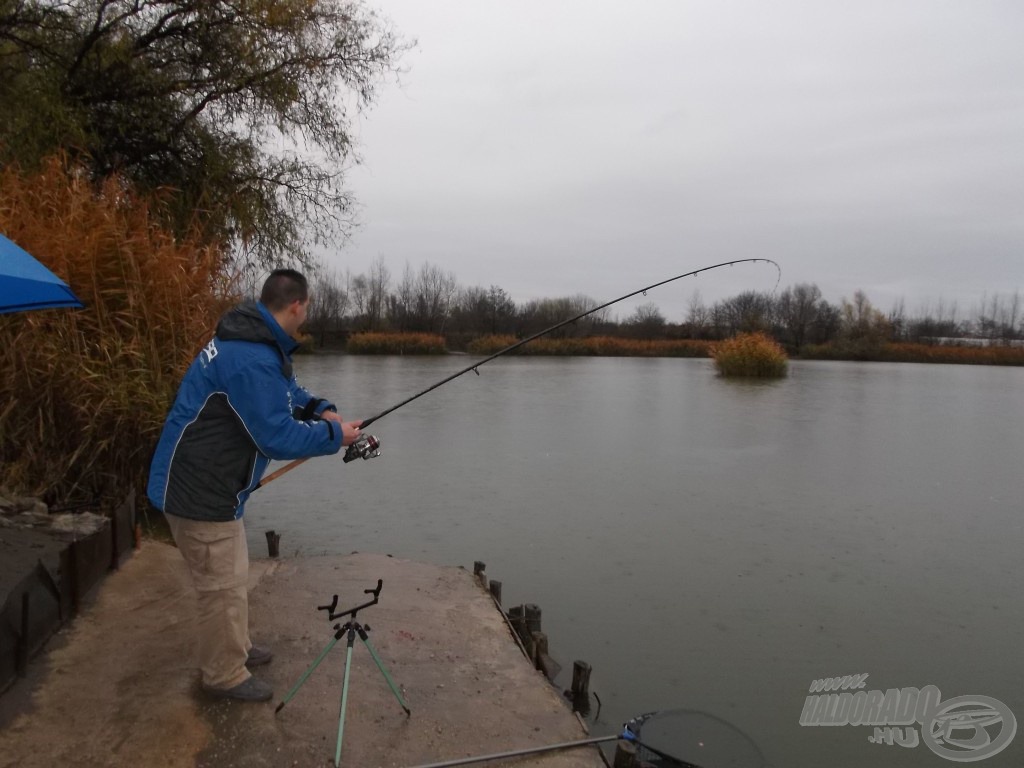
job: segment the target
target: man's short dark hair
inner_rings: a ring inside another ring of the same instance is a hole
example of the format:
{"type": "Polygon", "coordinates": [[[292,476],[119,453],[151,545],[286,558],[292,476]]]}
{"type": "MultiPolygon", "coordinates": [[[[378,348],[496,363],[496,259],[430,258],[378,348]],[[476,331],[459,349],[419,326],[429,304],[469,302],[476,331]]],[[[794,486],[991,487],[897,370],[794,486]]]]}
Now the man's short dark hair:
{"type": "Polygon", "coordinates": [[[308,282],[304,275],[294,269],[275,269],[269,276],[262,287],[260,300],[271,312],[277,312],[286,308],[296,300],[304,302],[308,299],[308,282]]]}

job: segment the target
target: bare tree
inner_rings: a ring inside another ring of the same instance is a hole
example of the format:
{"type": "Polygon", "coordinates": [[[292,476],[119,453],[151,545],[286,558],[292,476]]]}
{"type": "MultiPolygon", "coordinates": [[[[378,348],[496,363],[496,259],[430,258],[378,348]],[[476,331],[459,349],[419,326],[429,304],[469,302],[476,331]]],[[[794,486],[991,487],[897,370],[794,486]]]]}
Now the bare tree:
{"type": "Polygon", "coordinates": [[[1017,329],[1021,308],[1021,300],[1019,291],[1015,291],[1009,301],[1007,321],[1005,327],[1004,338],[1009,339],[1016,338],[1018,333],[1017,329]]]}
{"type": "Polygon", "coordinates": [[[343,275],[333,270],[321,270],[316,273],[310,288],[310,298],[307,321],[307,327],[316,335],[319,348],[326,346],[329,333],[337,334],[342,330],[345,316],[348,311],[351,301],[350,283],[351,278],[348,272],[343,275]]]}
{"type": "Polygon", "coordinates": [[[360,274],[353,277],[350,284],[350,294],[352,302],[357,314],[357,324],[360,329],[367,329],[369,321],[370,293],[369,282],[365,275],[360,274]]]}
{"type": "Polygon", "coordinates": [[[457,288],[457,282],[453,273],[445,271],[426,262],[418,274],[416,281],[416,300],[417,312],[423,324],[422,330],[432,333],[443,332],[457,288]]]}
{"type": "Polygon", "coordinates": [[[366,311],[369,331],[381,330],[391,277],[382,255],[378,257],[371,266],[367,283],[368,295],[366,311]]]}
{"type": "Polygon", "coordinates": [[[770,294],[752,291],[747,291],[729,299],[716,303],[714,313],[716,321],[720,328],[724,325],[727,335],[733,335],[740,332],[765,331],[771,329],[775,306],[770,294]]]}
{"type": "Polygon", "coordinates": [[[841,341],[854,352],[868,354],[891,337],[891,329],[887,319],[883,313],[874,308],[864,291],[859,290],[854,293],[852,301],[843,300],[841,311],[841,341]]]}
{"type": "Polygon", "coordinates": [[[817,285],[802,283],[785,289],[779,297],[778,302],[778,312],[779,322],[787,333],[794,348],[798,351],[806,343],[808,334],[819,313],[819,307],[822,297],[821,292],[817,285]]]}
{"type": "Polygon", "coordinates": [[[657,304],[653,302],[647,302],[637,307],[633,313],[626,321],[633,335],[639,338],[649,339],[663,336],[666,322],[657,304]]]}
{"type": "Polygon", "coordinates": [[[711,310],[704,304],[699,289],[692,294],[689,304],[686,322],[689,327],[689,331],[692,337],[699,339],[704,337],[709,327],[711,320],[711,310]]]}
{"type": "Polygon", "coordinates": [[[516,312],[516,305],[504,289],[492,284],[489,288],[487,294],[487,305],[489,317],[489,333],[494,334],[511,332],[516,312]]]}
{"type": "Polygon", "coordinates": [[[903,339],[907,337],[908,327],[905,304],[905,300],[902,296],[893,306],[889,314],[887,319],[891,326],[894,339],[903,339]]]}
{"type": "Polygon", "coordinates": [[[409,331],[415,310],[415,277],[412,269],[407,260],[403,271],[402,277],[390,298],[388,310],[388,318],[393,327],[399,331],[409,331]]]}
{"type": "Polygon", "coordinates": [[[487,289],[477,286],[458,291],[454,300],[451,314],[452,322],[458,332],[477,335],[490,334],[514,334],[517,311],[515,303],[505,290],[493,284],[487,289]]]}
{"type": "MultiPolygon", "coordinates": [[[[519,334],[523,336],[530,335],[580,314],[596,306],[599,303],[582,293],[572,296],[553,299],[542,299],[529,302],[521,308],[519,315],[519,334]]],[[[554,337],[584,337],[590,335],[599,326],[608,322],[610,308],[605,308],[586,317],[555,332],[554,337]]]]}

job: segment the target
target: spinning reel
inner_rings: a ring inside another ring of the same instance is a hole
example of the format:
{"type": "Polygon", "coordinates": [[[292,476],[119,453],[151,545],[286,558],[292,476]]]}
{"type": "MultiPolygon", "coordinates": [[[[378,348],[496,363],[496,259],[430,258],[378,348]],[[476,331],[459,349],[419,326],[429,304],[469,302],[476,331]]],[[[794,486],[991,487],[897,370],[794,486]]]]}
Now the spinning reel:
{"type": "Polygon", "coordinates": [[[380,440],[375,436],[368,434],[362,434],[355,442],[348,446],[342,461],[346,463],[353,461],[360,458],[367,460],[374,457],[380,456],[380,440]]]}

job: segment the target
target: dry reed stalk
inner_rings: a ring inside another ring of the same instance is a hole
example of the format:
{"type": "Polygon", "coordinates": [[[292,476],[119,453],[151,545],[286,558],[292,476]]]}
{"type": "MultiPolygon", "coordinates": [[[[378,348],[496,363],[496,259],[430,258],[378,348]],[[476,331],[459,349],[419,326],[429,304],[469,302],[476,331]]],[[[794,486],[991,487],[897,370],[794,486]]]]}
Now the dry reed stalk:
{"type": "Polygon", "coordinates": [[[116,494],[128,486],[144,484],[150,454],[182,374],[233,297],[225,277],[225,259],[218,247],[202,244],[196,236],[177,240],[153,224],[150,202],[134,195],[120,179],[112,178],[96,188],[81,171],[61,158],[52,158],[37,174],[24,174],[9,166],[0,173],[0,230],[62,278],[87,306],[82,310],[50,310],[0,317],[0,347],[3,351],[0,400],[18,405],[0,410],[0,483],[22,492],[63,500],[116,494]]]}

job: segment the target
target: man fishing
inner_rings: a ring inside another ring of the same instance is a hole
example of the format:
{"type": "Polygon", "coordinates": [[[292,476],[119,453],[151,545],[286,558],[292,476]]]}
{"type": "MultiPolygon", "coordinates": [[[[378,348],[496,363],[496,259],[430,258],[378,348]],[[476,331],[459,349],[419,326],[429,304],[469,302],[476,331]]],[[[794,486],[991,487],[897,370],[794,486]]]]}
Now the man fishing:
{"type": "Polygon", "coordinates": [[[151,502],[165,514],[173,537],[190,570],[199,601],[197,640],[203,690],[214,696],[245,701],[267,701],[274,695],[269,685],[251,675],[248,668],[268,663],[272,658],[271,650],[253,645],[249,637],[247,597],[248,555],[243,520],[244,504],[261,479],[271,459],[284,460],[334,454],[360,437],[360,421],[344,421],[332,403],[315,397],[298,385],[293,374],[291,355],[299,345],[294,339],[306,318],[309,296],[306,278],[294,269],[274,270],[263,285],[259,302],[238,304],[221,318],[214,337],[188,368],[166,420],[151,465],[147,493],[151,502]]]}

